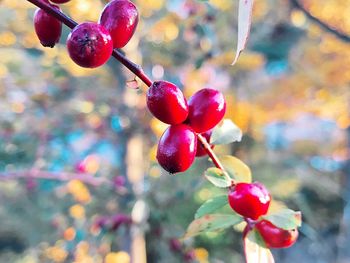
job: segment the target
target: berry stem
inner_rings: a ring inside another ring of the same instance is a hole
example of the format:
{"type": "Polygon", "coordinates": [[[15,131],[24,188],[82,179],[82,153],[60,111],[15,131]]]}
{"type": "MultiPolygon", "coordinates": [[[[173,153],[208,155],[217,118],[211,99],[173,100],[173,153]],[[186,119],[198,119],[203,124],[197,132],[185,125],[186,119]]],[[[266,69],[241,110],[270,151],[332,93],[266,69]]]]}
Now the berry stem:
{"type": "MultiPolygon", "coordinates": [[[[146,74],[143,70],[141,66],[131,61],[118,49],[114,49],[112,55],[114,57],[122,64],[132,72],[142,81],[149,87],[151,86],[153,82],[146,74]]],[[[62,12],[56,9],[51,5],[47,2],[43,0],[26,0],[29,2],[42,9],[46,12],[54,17],[59,20],[67,26],[72,29],[79,24],[62,12]]],[[[234,182],[225,171],[225,170],[221,163],[211,148],[209,144],[205,138],[201,135],[197,134],[199,140],[203,145],[209,156],[212,160],[216,167],[220,169],[224,172],[224,175],[234,183],[234,182]]]]}
{"type": "Polygon", "coordinates": [[[208,155],[212,160],[215,166],[221,170],[223,171],[225,177],[232,182],[232,186],[236,184],[235,183],[233,179],[228,175],[220,161],[212,149],[205,137],[200,134],[197,134],[198,139],[203,146],[206,151],[208,155]]]}
{"type": "Polygon", "coordinates": [[[53,8],[52,5],[47,2],[43,0],[27,0],[28,2],[32,2],[31,3],[45,11],[47,13],[53,16],[59,20],[67,26],[72,29],[79,24],[62,12],[57,9],[53,8]]]}

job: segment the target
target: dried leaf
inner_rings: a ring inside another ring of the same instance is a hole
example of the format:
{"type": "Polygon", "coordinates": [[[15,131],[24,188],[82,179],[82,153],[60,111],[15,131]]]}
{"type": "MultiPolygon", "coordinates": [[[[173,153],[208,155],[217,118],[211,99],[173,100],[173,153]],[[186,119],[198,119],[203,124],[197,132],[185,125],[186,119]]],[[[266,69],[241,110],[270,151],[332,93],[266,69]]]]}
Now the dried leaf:
{"type": "Polygon", "coordinates": [[[233,65],[236,63],[241,53],[244,49],[246,45],[249,36],[251,24],[253,7],[254,0],[240,0],[239,3],[238,25],[238,35],[237,46],[236,55],[234,60],[232,64],[233,65]]]}
{"type": "Polygon", "coordinates": [[[244,240],[244,251],[246,259],[246,263],[273,263],[275,262],[272,254],[270,250],[261,246],[255,242],[254,242],[250,236],[250,234],[255,235],[252,230],[244,240]]]}

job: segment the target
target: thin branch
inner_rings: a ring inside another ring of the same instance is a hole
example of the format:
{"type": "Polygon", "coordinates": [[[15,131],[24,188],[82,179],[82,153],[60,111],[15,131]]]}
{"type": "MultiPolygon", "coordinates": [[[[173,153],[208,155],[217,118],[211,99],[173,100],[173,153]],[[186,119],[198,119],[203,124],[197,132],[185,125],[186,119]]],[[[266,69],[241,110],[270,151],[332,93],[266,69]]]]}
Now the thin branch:
{"type": "MultiPolygon", "coordinates": [[[[121,63],[137,76],[149,87],[151,86],[153,82],[152,81],[144,72],[141,66],[134,63],[127,58],[120,50],[116,49],[114,49],[112,55],[114,57],[121,63]]],[[[27,0],[36,6],[42,9],[49,14],[53,16],[62,22],[67,26],[72,29],[78,25],[78,23],[76,22],[68,16],[59,10],[55,8],[54,8],[48,3],[42,0],[27,0]]]]}
{"type": "Polygon", "coordinates": [[[24,179],[45,179],[61,181],[79,180],[80,181],[93,186],[99,186],[103,184],[111,184],[110,180],[103,178],[95,177],[89,174],[82,174],[63,172],[52,172],[36,170],[29,170],[27,171],[5,172],[0,173],[0,180],[4,181],[23,178],[24,179]]]}
{"type": "Polygon", "coordinates": [[[224,168],[220,161],[215,154],[211,148],[210,144],[207,141],[202,135],[198,134],[197,135],[198,139],[205,149],[209,156],[212,160],[216,167],[224,171],[224,168]]]}
{"type": "Polygon", "coordinates": [[[29,2],[40,8],[49,14],[56,18],[62,22],[67,26],[72,29],[76,26],[79,24],[72,19],[59,10],[55,8],[53,8],[51,4],[43,0],[26,0],[29,2]]]}
{"type": "Polygon", "coordinates": [[[334,28],[318,18],[311,14],[299,1],[300,0],[290,0],[293,6],[301,11],[311,20],[317,24],[322,28],[330,33],[334,35],[338,38],[346,42],[350,43],[350,36],[343,33],[334,28]]]}
{"type": "Polygon", "coordinates": [[[212,160],[215,166],[221,170],[222,170],[224,175],[228,180],[232,182],[232,185],[235,185],[236,183],[228,174],[218,158],[212,149],[210,144],[208,142],[205,137],[200,134],[197,134],[197,137],[200,143],[202,144],[206,151],[208,155],[212,160]]]}

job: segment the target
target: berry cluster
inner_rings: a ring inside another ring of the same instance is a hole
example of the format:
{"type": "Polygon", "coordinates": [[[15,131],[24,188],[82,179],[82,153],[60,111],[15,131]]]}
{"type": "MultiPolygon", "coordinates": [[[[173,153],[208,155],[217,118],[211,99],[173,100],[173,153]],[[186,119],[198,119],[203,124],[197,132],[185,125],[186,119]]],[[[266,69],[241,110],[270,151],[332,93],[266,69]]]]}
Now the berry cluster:
{"type": "MultiPolygon", "coordinates": [[[[147,106],[154,116],[163,122],[171,125],[164,133],[160,140],[157,155],[158,162],[164,169],[171,173],[183,172],[191,166],[196,156],[204,156],[206,152],[202,145],[197,142],[197,133],[202,133],[206,140],[210,138],[211,131],[222,119],[226,110],[224,95],[216,90],[207,88],[201,90],[195,94],[187,101],[182,92],[176,85],[166,81],[157,81],[152,83],[147,93],[147,106]]],[[[100,16],[99,23],[87,22],[77,25],[68,36],[67,45],[68,52],[72,60],[77,64],[83,67],[92,68],[103,65],[110,57],[114,48],[122,48],[129,42],[135,31],[138,21],[138,12],[136,6],[128,0],[113,0],[106,5],[100,16]]],[[[42,46],[53,47],[60,39],[63,23],[40,9],[35,12],[34,21],[35,29],[42,46]]],[[[64,3],[70,0],[54,0],[53,3],[64,3]]],[[[55,8],[59,10],[59,6],[51,5],[55,8]]]]}
{"type": "Polygon", "coordinates": [[[205,151],[200,143],[197,143],[197,133],[202,133],[206,138],[210,138],[210,130],[216,126],[223,118],[226,110],[226,103],[223,94],[216,90],[208,88],[203,89],[197,92],[187,101],[180,89],[174,84],[164,81],[157,81],[152,84],[147,93],[147,105],[152,114],[161,121],[170,125],[163,134],[160,139],[157,152],[157,159],[159,163],[164,169],[170,173],[182,172],[188,169],[193,162],[196,156],[203,156],[205,151]]]}
{"type": "MultiPolygon", "coordinates": [[[[102,12],[98,23],[94,22],[85,22],[76,26],[69,35],[67,39],[67,46],[68,52],[72,60],[81,67],[94,68],[103,65],[111,56],[114,48],[122,48],[129,42],[135,31],[138,21],[138,12],[135,5],[128,0],[113,0],[106,5],[102,12]]],[[[60,40],[62,28],[62,22],[48,14],[39,8],[34,15],[34,24],[37,35],[42,45],[46,47],[54,47],[60,40]]],[[[51,2],[59,4],[65,3],[71,0],[51,0],[51,2]]],[[[51,6],[60,10],[59,6],[53,5],[51,6]]],[[[42,0],[49,4],[49,0],[42,0]]]]}
{"type": "MultiPolygon", "coordinates": [[[[187,101],[182,92],[176,85],[166,81],[157,81],[152,84],[147,93],[147,104],[149,109],[154,116],[163,122],[171,125],[164,133],[160,140],[157,155],[158,162],[165,170],[171,173],[183,172],[191,166],[196,156],[204,156],[206,152],[202,145],[197,142],[197,133],[203,134],[206,139],[210,138],[211,131],[222,119],[226,110],[226,104],[223,94],[216,90],[207,88],[197,92],[187,101]]],[[[74,62],[82,67],[93,68],[103,65],[111,56],[114,48],[122,48],[129,42],[135,31],[138,21],[138,12],[136,6],[128,0],[113,0],[106,5],[100,16],[99,23],[91,22],[85,22],[76,26],[69,35],[67,41],[67,47],[69,55],[74,62]]],[[[62,22],[48,14],[41,9],[37,9],[34,18],[35,30],[42,45],[46,47],[53,47],[60,39],[62,28],[62,22]]],[[[53,3],[64,3],[70,0],[54,0],[53,3]]],[[[52,7],[60,10],[58,6],[52,5],[52,7]]],[[[43,0],[48,4],[48,0],[43,0]]]]}
{"type": "MultiPolygon", "coordinates": [[[[147,92],[147,106],[151,113],[159,120],[170,125],[160,138],[157,151],[157,159],[160,165],[167,171],[172,174],[185,171],[191,166],[195,158],[208,154],[214,159],[210,154],[214,146],[198,142],[198,137],[209,141],[214,127],[223,119],[226,109],[226,103],[223,94],[214,89],[206,88],[198,91],[187,101],[181,90],[174,84],[163,80],[152,82],[148,79],[143,81],[150,87],[147,92]]],[[[114,48],[122,48],[128,43],[135,31],[138,21],[138,12],[134,4],[128,0],[112,0],[105,7],[102,12],[98,23],[92,22],[82,23],[74,27],[67,40],[67,48],[70,56],[74,62],[83,67],[93,68],[103,65],[111,56],[114,48]]],[[[287,230],[278,227],[262,217],[268,213],[271,197],[265,186],[260,183],[237,183],[232,179],[228,195],[228,203],[235,212],[243,217],[248,224],[246,229],[247,233],[253,229],[259,232],[267,248],[281,248],[288,247],[294,244],[298,236],[298,229],[287,230]]],[[[62,28],[62,22],[39,8],[34,15],[34,26],[39,39],[43,46],[53,47],[60,40],[62,28]]],[[[50,4],[48,0],[41,0],[56,10],[60,10],[58,6],[50,4]]],[[[68,2],[70,0],[51,0],[51,2],[59,4],[68,2]]],[[[221,165],[215,165],[226,173],[221,165]]],[[[116,222],[122,221],[126,218],[119,218],[116,222]]]]}

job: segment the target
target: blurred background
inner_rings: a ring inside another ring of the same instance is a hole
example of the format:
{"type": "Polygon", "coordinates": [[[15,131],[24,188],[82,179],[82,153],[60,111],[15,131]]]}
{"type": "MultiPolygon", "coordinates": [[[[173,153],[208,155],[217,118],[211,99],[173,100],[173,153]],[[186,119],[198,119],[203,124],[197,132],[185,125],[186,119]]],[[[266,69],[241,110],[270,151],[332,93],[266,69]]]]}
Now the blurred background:
{"type": "MultiPolygon", "coordinates": [[[[204,201],[221,193],[203,179],[202,173],[209,164],[207,158],[199,158],[188,172],[172,176],[161,170],[155,161],[156,142],[167,126],[152,118],[145,105],[145,87],[114,59],[104,66],[93,70],[79,68],[69,58],[64,44],[69,31],[65,26],[61,42],[53,49],[41,47],[33,28],[32,19],[35,8],[25,0],[1,0],[0,5],[0,141],[0,262],[76,262],[139,263],[148,262],[155,263],[198,262],[202,263],[243,262],[240,229],[207,234],[183,242],[179,241],[196,210],[204,201]]],[[[188,0],[135,0],[141,16],[135,36],[123,50],[130,59],[140,64],[153,79],[165,79],[180,85],[187,97],[203,87],[213,87],[225,93],[228,105],[226,117],[231,119],[245,132],[242,142],[215,149],[218,154],[233,154],[251,166],[254,179],[265,183],[272,192],[275,207],[288,206],[303,213],[304,222],[298,243],[290,249],[273,251],[277,262],[350,263],[350,166],[349,162],[350,142],[350,0],[260,0],[255,3],[251,36],[247,48],[235,66],[231,67],[237,38],[237,1],[217,0],[202,1],[188,0]]],[[[61,8],[77,21],[96,21],[106,1],[92,0],[72,0],[61,8]]]]}

